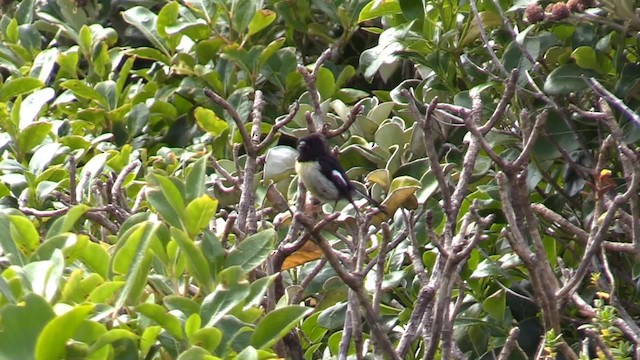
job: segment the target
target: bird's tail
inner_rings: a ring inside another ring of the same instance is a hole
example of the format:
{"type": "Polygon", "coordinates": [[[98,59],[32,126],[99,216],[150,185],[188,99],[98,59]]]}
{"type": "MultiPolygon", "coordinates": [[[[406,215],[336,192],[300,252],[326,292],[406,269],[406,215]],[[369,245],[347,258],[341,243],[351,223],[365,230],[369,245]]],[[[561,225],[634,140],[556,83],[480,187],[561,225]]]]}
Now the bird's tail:
{"type": "Polygon", "coordinates": [[[367,200],[370,204],[376,207],[381,208],[381,204],[377,201],[372,198],[364,191],[354,186],[355,191],[361,196],[367,200]]]}

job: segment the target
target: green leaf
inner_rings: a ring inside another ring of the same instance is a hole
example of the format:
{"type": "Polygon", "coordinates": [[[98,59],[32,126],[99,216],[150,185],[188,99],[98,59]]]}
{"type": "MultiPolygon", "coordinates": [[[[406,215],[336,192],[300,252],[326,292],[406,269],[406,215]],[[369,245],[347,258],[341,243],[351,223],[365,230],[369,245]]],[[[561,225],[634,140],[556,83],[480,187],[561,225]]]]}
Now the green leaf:
{"type": "Polygon", "coordinates": [[[194,114],[196,121],[200,127],[215,137],[220,136],[223,132],[229,128],[228,123],[224,120],[218,117],[212,110],[201,107],[197,107],[194,114]]]}
{"type": "Polygon", "coordinates": [[[29,280],[33,291],[50,301],[54,298],[60,284],[64,268],[64,257],[62,253],[59,249],[55,249],[50,260],[38,261],[32,262],[28,264],[23,268],[26,276],[29,280]]]}
{"type": "Polygon", "coordinates": [[[222,332],[218,329],[214,327],[205,328],[199,329],[193,333],[189,340],[190,345],[195,346],[200,346],[212,352],[217,348],[220,343],[222,339],[222,332]]]}
{"type": "Polygon", "coordinates": [[[245,301],[245,310],[252,306],[259,306],[261,303],[266,292],[278,275],[277,273],[272,275],[263,277],[255,281],[251,285],[251,290],[250,294],[245,301]]]}
{"type": "Polygon", "coordinates": [[[32,24],[35,11],[35,6],[36,0],[22,0],[18,5],[15,14],[15,18],[19,24],[32,24]]]}
{"type": "Polygon", "coordinates": [[[147,355],[153,347],[157,342],[156,340],[162,329],[160,326],[148,326],[144,331],[140,339],[140,355],[146,357],[144,358],[149,358],[147,355]]]}
{"type": "Polygon", "coordinates": [[[190,235],[195,236],[208,225],[216,211],[218,204],[218,200],[211,198],[209,195],[205,194],[199,198],[195,199],[187,205],[185,212],[185,221],[186,227],[190,235]]]}
{"type": "Polygon", "coordinates": [[[302,306],[293,305],[274,310],[266,315],[257,325],[251,339],[251,344],[258,349],[263,349],[268,348],[274,344],[287,334],[292,329],[309,313],[314,309],[302,306]]]}
{"type": "Polygon", "coordinates": [[[166,31],[166,27],[172,25],[177,21],[179,13],[179,6],[177,2],[169,2],[162,8],[158,14],[157,21],[157,32],[161,37],[167,39],[168,35],[166,31]]]}
{"type": "Polygon", "coordinates": [[[50,259],[56,249],[62,250],[67,264],[74,262],[82,253],[84,247],[88,245],[89,240],[87,235],[80,235],[72,233],[66,233],[49,238],[45,241],[42,244],[32,256],[30,261],[39,260],[43,260],[50,259]]]}
{"type": "Polygon", "coordinates": [[[601,68],[600,64],[598,63],[596,51],[593,47],[587,46],[580,46],[574,50],[571,54],[571,58],[574,59],[576,64],[580,67],[585,69],[589,69],[599,71],[601,68]]]}
{"type": "Polygon", "coordinates": [[[186,265],[190,273],[197,281],[199,285],[203,288],[205,292],[209,292],[212,281],[208,264],[200,249],[197,248],[192,240],[184,232],[177,228],[171,227],[170,231],[172,236],[176,241],[187,260],[186,265]]]}
{"type": "Polygon", "coordinates": [[[78,178],[83,179],[87,179],[87,185],[93,181],[97,177],[101,176],[102,172],[107,161],[111,154],[109,153],[103,153],[94,156],[83,166],[78,178]]]}
{"type": "Polygon", "coordinates": [[[69,311],[55,318],[48,323],[42,331],[38,338],[35,349],[35,360],[41,360],[61,359],[64,358],[66,343],[75,333],[87,316],[93,309],[94,305],[78,305],[69,311]]]}
{"type": "Polygon", "coordinates": [[[19,128],[22,130],[37,120],[42,109],[55,95],[54,89],[48,87],[46,88],[40,89],[27,96],[22,103],[20,107],[20,117],[19,128]]]}
{"type": "Polygon", "coordinates": [[[150,244],[160,225],[160,222],[155,222],[145,221],[133,227],[119,238],[118,243],[119,247],[114,255],[112,259],[112,271],[118,272],[125,275],[126,284],[122,291],[119,295],[115,307],[118,309],[122,307],[127,300],[129,300],[135,303],[146,285],[152,258],[151,252],[149,250],[150,244]]]}
{"type": "Polygon", "coordinates": [[[163,301],[166,307],[171,310],[177,310],[183,313],[188,317],[192,315],[200,312],[200,304],[189,298],[176,295],[169,295],[164,297],[163,301]]]}
{"type": "Polygon", "coordinates": [[[3,84],[0,88],[0,102],[5,102],[12,99],[16,97],[30,92],[36,89],[42,88],[44,85],[44,83],[36,78],[26,77],[24,78],[15,78],[8,81],[3,84]]]}
{"type": "Polygon", "coordinates": [[[201,328],[201,319],[198,313],[192,313],[187,319],[184,326],[186,335],[189,340],[190,344],[193,344],[191,340],[191,338],[195,332],[201,328]]]}
{"type": "Polygon", "coordinates": [[[186,191],[186,201],[190,202],[197,198],[198,198],[205,194],[205,190],[206,172],[208,156],[203,156],[194,163],[190,168],[185,179],[186,191]]]}
{"type": "Polygon", "coordinates": [[[73,207],[63,216],[55,220],[53,224],[49,229],[46,236],[47,239],[60,234],[70,231],[77,222],[90,208],[88,205],[81,204],[73,207]]]}
{"type": "Polygon", "coordinates": [[[335,79],[333,73],[328,68],[322,67],[319,71],[317,77],[317,88],[322,100],[330,99],[335,92],[335,79]]]}
{"type": "Polygon", "coordinates": [[[149,185],[146,192],[147,199],[153,207],[162,217],[166,222],[173,226],[181,229],[185,228],[184,223],[185,205],[183,197],[178,187],[167,177],[151,173],[148,177],[149,185]]]}
{"type": "Polygon", "coordinates": [[[253,347],[249,346],[245,348],[233,359],[236,360],[257,360],[259,359],[258,355],[258,351],[253,347]]]}
{"type": "Polygon", "coordinates": [[[85,55],[88,57],[90,56],[93,42],[93,36],[90,27],[84,24],[79,31],[78,44],[85,55]]]}
{"type": "Polygon", "coordinates": [[[168,55],[170,51],[165,42],[157,31],[157,15],[147,8],[140,6],[135,6],[121,13],[124,20],[138,29],[154,46],[156,48],[168,55]]]}
{"type": "Polygon", "coordinates": [[[212,356],[210,352],[198,346],[194,346],[181,353],[177,360],[214,360],[218,358],[212,356]]]}
{"type": "Polygon", "coordinates": [[[295,173],[295,164],[298,152],[289,146],[276,146],[269,149],[266,155],[265,164],[263,173],[263,177],[266,184],[272,181],[276,183],[287,178],[295,173]]]}
{"type": "Polygon", "coordinates": [[[231,250],[226,260],[225,265],[227,267],[238,265],[246,272],[248,272],[254,269],[265,261],[274,248],[277,235],[274,229],[266,229],[248,237],[231,250]]]}
{"type": "Polygon", "coordinates": [[[273,41],[267,45],[261,53],[259,58],[258,67],[262,68],[271,57],[276,54],[281,47],[282,47],[286,40],[285,38],[281,38],[273,41]]]}
{"type": "Polygon", "coordinates": [[[125,53],[128,55],[135,56],[143,59],[147,59],[157,61],[162,63],[166,65],[170,65],[171,61],[168,55],[154,48],[142,47],[126,50],[125,53]]]}
{"type": "Polygon", "coordinates": [[[41,144],[44,140],[50,133],[52,128],[52,124],[44,122],[36,122],[28,126],[23,130],[19,133],[17,141],[19,150],[21,154],[26,154],[33,150],[36,146],[41,144]]]}
{"type": "Polygon", "coordinates": [[[174,316],[169,313],[160,305],[148,303],[144,303],[137,306],[135,309],[143,315],[148,317],[157,323],[177,340],[181,340],[184,338],[184,334],[182,330],[182,326],[179,320],[174,316]]]}
{"type": "Polygon", "coordinates": [[[230,12],[232,16],[231,22],[233,26],[234,31],[243,34],[247,32],[248,26],[255,13],[257,9],[258,1],[232,1],[230,12]]]}
{"type": "Polygon", "coordinates": [[[77,98],[86,99],[95,101],[103,107],[101,108],[107,109],[109,105],[107,100],[102,94],[86,84],[83,80],[68,80],[61,83],[60,84],[61,87],[69,89],[77,98]]]}
{"type": "Polygon", "coordinates": [[[88,355],[91,355],[97,352],[104,346],[116,343],[122,340],[138,341],[139,337],[138,335],[128,330],[124,329],[113,329],[101,335],[97,341],[92,344],[88,351],[88,355]]]}
{"type": "Polygon", "coordinates": [[[371,1],[361,9],[358,19],[358,23],[359,23],[375,19],[383,16],[401,14],[402,10],[400,4],[397,0],[390,1],[371,1]]]}
{"type": "Polygon", "coordinates": [[[561,65],[550,73],[544,84],[544,92],[552,95],[565,94],[582,90],[583,90],[589,86],[585,80],[586,78],[595,76],[594,72],[590,70],[582,68],[576,64],[570,62],[569,64],[561,65]]]}
{"type": "Polygon", "coordinates": [[[482,304],[485,311],[492,317],[499,322],[503,321],[505,313],[506,307],[506,296],[504,290],[500,289],[490,296],[483,301],[482,304]]]}
{"type": "Polygon", "coordinates": [[[21,246],[11,237],[10,232],[10,228],[14,226],[10,220],[10,215],[4,211],[0,211],[0,234],[9,234],[9,236],[0,236],[0,245],[7,256],[11,261],[12,264],[20,265],[24,265],[26,262],[26,257],[20,249],[21,246]]]}
{"type": "Polygon", "coordinates": [[[99,285],[94,289],[91,292],[87,298],[87,301],[95,303],[105,303],[112,304],[115,297],[116,292],[122,288],[126,283],[123,281],[108,281],[99,285]]]}
{"type": "Polygon", "coordinates": [[[220,319],[235,307],[243,302],[250,293],[250,286],[244,275],[244,270],[238,266],[231,266],[219,273],[219,283],[213,292],[206,296],[202,303],[200,314],[203,321],[207,321],[205,326],[215,326],[220,319]]]}
{"type": "Polygon", "coordinates": [[[248,26],[248,36],[253,35],[261,31],[275,21],[276,17],[276,13],[270,10],[266,9],[259,9],[254,15],[250,22],[248,26]]]}
{"type": "Polygon", "coordinates": [[[39,335],[48,323],[55,317],[55,313],[46,300],[34,293],[27,294],[19,305],[5,305],[0,308],[0,358],[5,359],[34,359],[36,344],[39,335]]]}
{"type": "Polygon", "coordinates": [[[556,239],[550,236],[544,236],[542,240],[548,261],[551,268],[556,268],[558,256],[557,249],[557,243],[556,239]]]}
{"type": "Polygon", "coordinates": [[[21,252],[29,257],[37,248],[40,244],[40,238],[37,230],[33,223],[27,218],[23,216],[13,215],[9,216],[10,223],[9,230],[9,234],[13,240],[18,246],[21,252]]]}

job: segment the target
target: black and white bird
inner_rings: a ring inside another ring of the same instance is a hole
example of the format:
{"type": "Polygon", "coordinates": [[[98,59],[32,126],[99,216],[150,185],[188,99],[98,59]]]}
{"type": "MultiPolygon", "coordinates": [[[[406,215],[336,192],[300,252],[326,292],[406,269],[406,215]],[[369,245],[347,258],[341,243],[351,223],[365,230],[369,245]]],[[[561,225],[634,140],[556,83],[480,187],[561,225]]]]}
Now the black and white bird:
{"type": "Polygon", "coordinates": [[[356,207],[353,198],[353,193],[357,192],[374,205],[380,207],[379,203],[374,200],[365,193],[354,187],[337,158],[333,156],[330,150],[325,137],[321,134],[317,133],[313,133],[299,139],[298,144],[299,155],[295,165],[296,172],[308,191],[315,197],[324,202],[336,202],[341,199],[346,199],[356,207]]]}

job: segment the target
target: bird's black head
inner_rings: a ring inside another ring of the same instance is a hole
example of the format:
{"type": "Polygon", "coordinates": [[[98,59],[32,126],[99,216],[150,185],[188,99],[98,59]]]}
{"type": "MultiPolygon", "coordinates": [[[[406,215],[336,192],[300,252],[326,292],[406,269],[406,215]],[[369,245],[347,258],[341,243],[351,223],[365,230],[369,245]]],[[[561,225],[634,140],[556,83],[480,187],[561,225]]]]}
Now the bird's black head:
{"type": "Polygon", "coordinates": [[[298,141],[298,150],[299,152],[298,161],[302,162],[309,161],[314,161],[330,153],[325,137],[321,134],[317,133],[314,133],[301,138],[298,141]]]}

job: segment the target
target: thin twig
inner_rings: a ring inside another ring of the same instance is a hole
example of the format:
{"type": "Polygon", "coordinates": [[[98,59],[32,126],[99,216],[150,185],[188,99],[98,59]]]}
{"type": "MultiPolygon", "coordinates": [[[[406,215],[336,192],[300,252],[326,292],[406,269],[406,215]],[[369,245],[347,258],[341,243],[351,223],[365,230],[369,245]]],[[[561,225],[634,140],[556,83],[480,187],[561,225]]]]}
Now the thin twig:
{"type": "Polygon", "coordinates": [[[231,117],[234,121],[239,132],[240,132],[242,140],[244,145],[247,150],[251,148],[250,136],[247,130],[244,125],[244,121],[241,119],[239,114],[233,106],[226,100],[219,95],[212,91],[211,89],[205,88],[203,93],[208,97],[215,103],[222,107],[231,117]]]}

